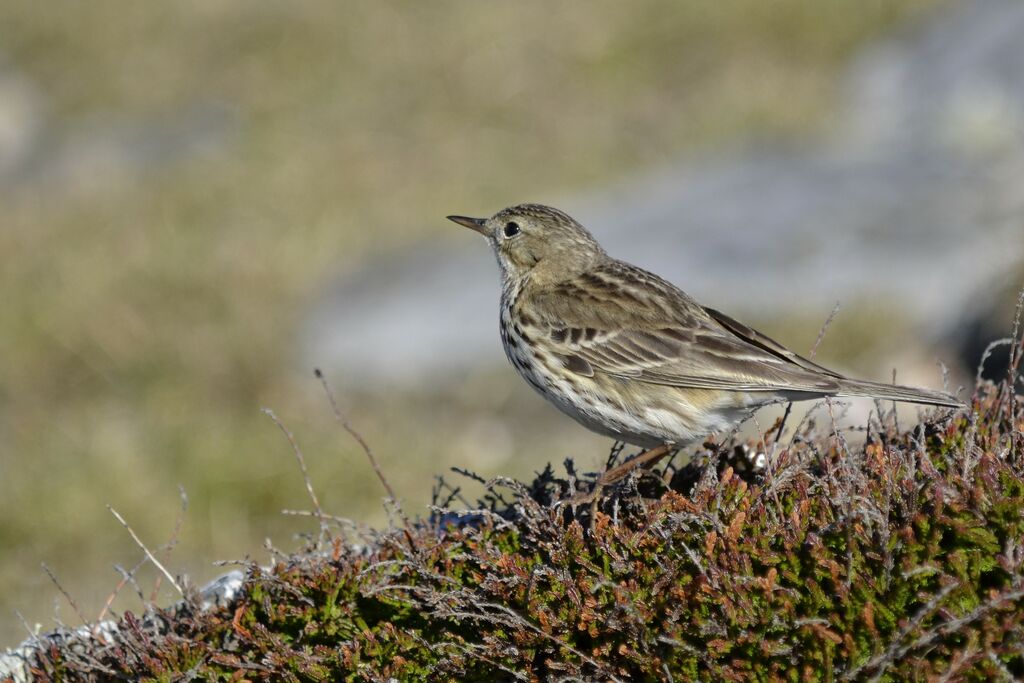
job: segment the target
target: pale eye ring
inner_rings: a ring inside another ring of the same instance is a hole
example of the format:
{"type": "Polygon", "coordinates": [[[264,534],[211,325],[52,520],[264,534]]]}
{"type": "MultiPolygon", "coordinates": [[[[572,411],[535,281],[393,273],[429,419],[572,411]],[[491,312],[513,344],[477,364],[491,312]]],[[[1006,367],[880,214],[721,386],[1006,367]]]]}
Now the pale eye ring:
{"type": "Polygon", "coordinates": [[[521,230],[519,225],[515,222],[507,222],[503,229],[503,233],[506,238],[511,238],[518,234],[521,230]]]}

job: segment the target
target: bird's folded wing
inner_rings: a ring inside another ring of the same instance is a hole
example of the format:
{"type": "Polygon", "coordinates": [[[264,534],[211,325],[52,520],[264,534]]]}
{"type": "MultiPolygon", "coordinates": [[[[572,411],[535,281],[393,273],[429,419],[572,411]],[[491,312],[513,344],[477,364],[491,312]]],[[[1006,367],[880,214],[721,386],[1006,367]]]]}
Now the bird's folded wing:
{"type": "Polygon", "coordinates": [[[653,314],[638,300],[619,311],[614,322],[608,319],[607,309],[599,315],[582,299],[575,305],[562,298],[556,306],[544,306],[544,297],[538,297],[534,310],[542,313],[541,320],[554,350],[563,357],[566,368],[583,375],[603,374],[654,384],[691,388],[760,392],[806,392],[818,394],[836,392],[841,377],[800,357],[769,338],[716,311],[701,308],[690,300],[683,301],[686,307],[667,317],[663,309],[653,314]]]}
{"type": "Polygon", "coordinates": [[[815,363],[793,352],[781,344],[752,328],[712,308],[704,307],[703,309],[710,317],[724,328],[744,341],[813,373],[819,373],[839,379],[844,379],[841,375],[829,369],[815,363]]]}

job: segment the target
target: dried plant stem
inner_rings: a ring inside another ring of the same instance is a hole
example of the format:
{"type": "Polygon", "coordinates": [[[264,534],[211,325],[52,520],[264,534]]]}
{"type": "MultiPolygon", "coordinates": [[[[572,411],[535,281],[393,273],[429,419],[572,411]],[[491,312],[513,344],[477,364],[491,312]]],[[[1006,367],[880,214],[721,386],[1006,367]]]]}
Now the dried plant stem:
{"type": "Polygon", "coordinates": [[[46,564],[42,562],[41,566],[43,570],[69,603],[75,613],[81,621],[83,623],[88,623],[76,602],[58,580],[54,574],[46,564]]]}
{"type": "Polygon", "coordinates": [[[320,381],[327,398],[335,419],[350,436],[357,442],[366,456],[372,468],[383,487],[391,503],[395,508],[404,525],[407,539],[413,548],[417,547],[412,532],[412,527],[387,479],[384,475],[368,443],[358,431],[354,429],[338,408],[336,400],[324,375],[320,369],[316,368],[314,372],[315,377],[320,381]]]}
{"type": "Polygon", "coordinates": [[[328,536],[327,521],[313,487],[301,449],[291,431],[285,426],[271,409],[265,408],[261,411],[270,418],[285,436],[291,446],[299,465],[302,474],[306,489],[314,507],[315,512],[319,522],[321,543],[328,536]]]}
{"type": "MultiPolygon", "coordinates": [[[[109,611],[114,601],[124,587],[130,582],[134,582],[134,577],[136,573],[146,561],[145,557],[129,571],[123,570],[119,565],[115,565],[115,569],[121,574],[121,579],[108,597],[96,620],[101,622],[109,611]]],[[[188,507],[188,498],[184,486],[178,485],[181,506],[170,539],[160,550],[166,553],[165,560],[169,555],[171,550],[177,545],[178,539],[188,507]]],[[[139,598],[145,600],[141,590],[139,590],[139,598]]],[[[159,583],[154,589],[154,593],[158,589],[159,583]]]]}
{"type": "Polygon", "coordinates": [[[810,360],[814,359],[818,348],[826,335],[828,329],[840,310],[841,308],[841,303],[837,301],[829,315],[821,327],[815,341],[810,350],[809,355],[810,360]]]}
{"type": "MultiPolygon", "coordinates": [[[[822,325],[809,353],[809,360],[813,360],[816,354],[817,350],[824,338],[828,329],[840,310],[841,304],[837,301],[832,310],[822,325]]],[[[788,402],[782,418],[776,431],[774,440],[776,444],[781,438],[785,426],[791,412],[793,402],[788,402]]]]}
{"type": "Polygon", "coordinates": [[[354,429],[345,417],[341,413],[338,407],[334,396],[323,374],[319,369],[315,369],[314,374],[320,381],[325,392],[336,421],[341,425],[346,432],[356,440],[365,454],[371,466],[384,488],[389,498],[393,501],[397,500],[396,496],[380,467],[368,444],[359,432],[354,429]]]}
{"type": "MultiPolygon", "coordinates": [[[[107,599],[96,620],[101,622],[107,614],[116,598],[124,587],[130,582],[134,582],[134,575],[146,561],[145,557],[130,570],[126,571],[118,565],[115,565],[115,569],[121,574],[121,579],[110,594],[107,599]]],[[[140,599],[145,599],[140,590],[139,595],[140,599]]]]}
{"type": "Polygon", "coordinates": [[[1011,337],[1010,357],[1008,370],[1007,387],[1009,396],[1010,416],[1010,462],[1017,463],[1018,454],[1017,449],[1018,436],[1015,432],[1015,422],[1017,414],[1017,389],[1018,373],[1022,355],[1024,355],[1024,334],[1021,329],[1024,312],[1024,288],[1019,292],[1015,313],[1014,322],[1011,337]]]}
{"type": "Polygon", "coordinates": [[[137,545],[141,548],[150,561],[157,567],[181,596],[184,597],[184,591],[167,569],[159,561],[155,556],[145,545],[126,521],[112,506],[107,505],[107,508],[128,532],[137,545]]]}

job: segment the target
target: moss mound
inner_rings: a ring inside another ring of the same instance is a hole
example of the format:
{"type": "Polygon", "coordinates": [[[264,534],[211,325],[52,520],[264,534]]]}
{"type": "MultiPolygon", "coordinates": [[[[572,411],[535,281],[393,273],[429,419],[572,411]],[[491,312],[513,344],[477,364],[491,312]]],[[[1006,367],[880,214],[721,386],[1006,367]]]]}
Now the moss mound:
{"type": "Polygon", "coordinates": [[[594,510],[552,505],[572,490],[593,484],[571,470],[561,479],[548,470],[529,485],[493,481],[478,510],[453,513],[441,505],[430,522],[325,541],[265,569],[250,565],[241,592],[224,608],[201,608],[198,598],[139,617],[124,615],[116,638],[83,637],[38,651],[32,664],[42,678],[73,680],[101,679],[317,681],[448,680],[830,680],[1019,679],[1024,674],[1024,403],[1005,385],[981,387],[968,412],[946,417],[936,413],[907,432],[889,414],[869,425],[862,446],[853,448],[823,410],[820,427],[807,420],[792,436],[705,448],[689,466],[632,478],[605,494],[594,510]],[[766,453],[763,469],[749,468],[747,453],[766,453]]]}

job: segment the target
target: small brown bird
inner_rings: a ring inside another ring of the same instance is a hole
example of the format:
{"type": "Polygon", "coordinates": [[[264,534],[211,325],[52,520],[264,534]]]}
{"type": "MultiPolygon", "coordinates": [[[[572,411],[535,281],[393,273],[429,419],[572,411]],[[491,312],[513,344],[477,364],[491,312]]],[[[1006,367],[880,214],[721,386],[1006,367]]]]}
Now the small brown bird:
{"type": "Polygon", "coordinates": [[[500,332],[506,355],[520,374],[544,397],[592,431],[651,450],[633,461],[652,461],[671,450],[736,425],[767,404],[832,396],[861,396],[955,408],[964,406],[955,396],[935,391],[850,379],[799,356],[773,340],[718,311],[702,306],[664,278],[610,257],[582,225],[562,211],[538,204],[523,204],[504,209],[488,219],[451,216],[447,218],[485,236],[497,257],[503,280],[500,310],[500,332]]]}

